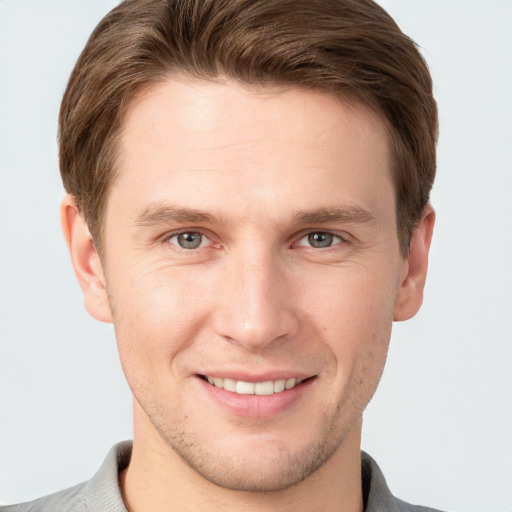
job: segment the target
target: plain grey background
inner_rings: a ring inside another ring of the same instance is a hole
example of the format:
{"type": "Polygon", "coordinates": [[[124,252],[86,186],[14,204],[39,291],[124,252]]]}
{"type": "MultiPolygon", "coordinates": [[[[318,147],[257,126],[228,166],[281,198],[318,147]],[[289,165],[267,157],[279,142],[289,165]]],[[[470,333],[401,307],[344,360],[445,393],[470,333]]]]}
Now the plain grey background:
{"type": "MultiPolygon", "coordinates": [[[[363,446],[380,464],[394,493],[406,500],[460,512],[512,512],[512,64],[512,0],[382,0],[383,5],[422,48],[434,78],[441,123],[438,175],[432,198],[438,215],[424,308],[414,320],[395,326],[387,367],[379,390],[366,413],[363,446]]],[[[109,0],[0,0],[0,504],[28,500],[90,478],[113,443],[131,436],[131,398],[118,362],[112,326],[97,323],[86,314],[60,233],[58,207],[62,193],[56,155],[56,120],[60,101],[69,73],[91,30],[116,1],[109,0]]]]}

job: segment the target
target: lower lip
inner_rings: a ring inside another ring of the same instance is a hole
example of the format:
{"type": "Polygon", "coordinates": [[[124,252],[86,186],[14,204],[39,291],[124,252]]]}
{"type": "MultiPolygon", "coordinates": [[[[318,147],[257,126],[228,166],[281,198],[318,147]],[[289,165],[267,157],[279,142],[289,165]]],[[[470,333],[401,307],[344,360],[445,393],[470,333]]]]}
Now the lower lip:
{"type": "Polygon", "coordinates": [[[227,391],[210,384],[199,376],[197,379],[207,393],[214,400],[233,414],[239,416],[257,418],[267,418],[275,416],[282,413],[291,407],[300,400],[303,395],[311,386],[315,379],[311,378],[295,386],[294,388],[270,395],[245,395],[227,391]]]}

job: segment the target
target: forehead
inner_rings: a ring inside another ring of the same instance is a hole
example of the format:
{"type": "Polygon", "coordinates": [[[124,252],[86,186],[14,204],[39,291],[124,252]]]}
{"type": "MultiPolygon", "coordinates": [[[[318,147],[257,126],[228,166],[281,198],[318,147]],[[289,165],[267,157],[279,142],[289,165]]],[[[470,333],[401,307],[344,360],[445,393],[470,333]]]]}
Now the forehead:
{"type": "Polygon", "coordinates": [[[163,139],[154,139],[157,130],[164,140],[171,132],[176,143],[187,143],[191,134],[206,150],[209,142],[212,146],[217,142],[224,142],[228,139],[234,143],[246,141],[247,128],[253,135],[260,129],[262,134],[271,135],[277,144],[296,142],[322,142],[329,134],[336,138],[357,140],[372,138],[372,142],[387,139],[386,128],[379,115],[356,101],[336,96],[332,93],[293,86],[252,86],[228,79],[206,80],[182,76],[157,83],[139,93],[131,103],[126,114],[122,139],[124,150],[128,149],[133,138],[149,137],[156,144],[163,139]]]}
{"type": "Polygon", "coordinates": [[[121,135],[117,178],[112,187],[112,196],[122,188],[125,201],[142,206],[143,201],[167,201],[170,196],[193,202],[196,196],[203,207],[211,201],[213,207],[220,208],[227,197],[245,205],[259,202],[261,206],[280,202],[284,209],[295,193],[306,209],[309,198],[318,192],[317,202],[338,200],[328,197],[336,191],[341,202],[374,201],[384,188],[394,197],[391,188],[389,144],[385,125],[379,117],[369,109],[358,104],[344,102],[330,94],[295,87],[279,88],[253,88],[231,81],[210,81],[171,79],[145,90],[134,102],[127,113],[121,135]]]}

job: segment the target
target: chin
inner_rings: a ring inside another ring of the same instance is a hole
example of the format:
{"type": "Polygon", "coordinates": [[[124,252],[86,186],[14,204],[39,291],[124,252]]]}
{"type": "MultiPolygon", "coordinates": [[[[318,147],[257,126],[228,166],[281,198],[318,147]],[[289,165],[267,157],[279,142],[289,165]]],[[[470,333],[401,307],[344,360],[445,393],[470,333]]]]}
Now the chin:
{"type": "Polygon", "coordinates": [[[321,467],[330,456],[323,453],[306,453],[295,455],[283,454],[272,459],[269,455],[255,456],[251,453],[243,454],[237,458],[226,457],[220,460],[187,460],[183,454],[179,454],[187,464],[205,479],[216,486],[234,491],[255,492],[276,492],[284,490],[300,483],[321,467]]]}
{"type": "Polygon", "coordinates": [[[308,445],[290,446],[290,439],[280,440],[266,436],[253,437],[253,442],[246,438],[236,442],[231,441],[228,445],[216,446],[211,438],[208,442],[198,442],[182,431],[162,437],[166,444],[188,466],[197,474],[216,486],[233,491],[254,492],[278,492],[299,484],[319,469],[336,453],[343,441],[346,433],[325,429],[313,438],[321,442],[311,441],[308,445]]]}

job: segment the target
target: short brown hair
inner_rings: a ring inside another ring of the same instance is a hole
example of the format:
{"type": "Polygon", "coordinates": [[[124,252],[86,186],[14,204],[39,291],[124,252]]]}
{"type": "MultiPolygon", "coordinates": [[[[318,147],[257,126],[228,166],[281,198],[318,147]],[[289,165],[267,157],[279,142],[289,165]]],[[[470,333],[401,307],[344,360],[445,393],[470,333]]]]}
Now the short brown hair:
{"type": "Polygon", "coordinates": [[[425,62],[413,41],[404,34],[389,15],[371,0],[125,0],[102,20],[92,34],[74,68],[62,102],[59,119],[60,167],[65,188],[75,199],[77,206],[87,222],[96,245],[101,244],[102,219],[110,185],[115,178],[117,140],[122,127],[123,116],[136,95],[147,87],[177,74],[209,79],[222,76],[258,86],[292,85],[334,93],[344,99],[361,103],[377,111],[387,124],[394,161],[393,176],[396,191],[398,236],[402,253],[407,254],[412,234],[428,201],[435,173],[435,157],[437,134],[437,108],[432,93],[432,81],[425,62]]]}

